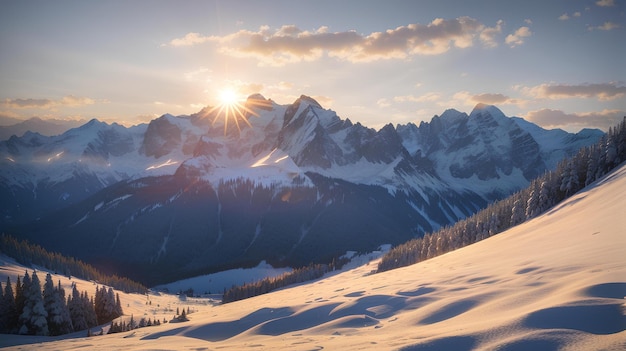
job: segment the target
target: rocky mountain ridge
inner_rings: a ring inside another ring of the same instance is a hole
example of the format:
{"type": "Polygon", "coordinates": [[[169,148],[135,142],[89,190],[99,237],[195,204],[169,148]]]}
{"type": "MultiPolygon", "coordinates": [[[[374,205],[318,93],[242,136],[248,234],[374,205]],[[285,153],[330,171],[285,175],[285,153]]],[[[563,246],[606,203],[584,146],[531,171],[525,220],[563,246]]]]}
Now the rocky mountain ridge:
{"type": "Polygon", "coordinates": [[[468,216],[489,203],[528,185],[530,180],[583,146],[595,143],[604,133],[586,130],[577,134],[545,130],[518,118],[506,117],[496,106],[477,105],[469,115],[452,109],[426,123],[382,127],[378,131],[341,118],[306,95],[289,105],[281,105],[254,94],[242,105],[229,112],[208,108],[189,116],[164,115],[146,124],[128,128],[95,120],[56,137],[46,137],[32,133],[0,142],[0,192],[3,229],[57,250],[113,270],[118,269],[146,283],[162,283],[177,276],[257,264],[261,259],[279,265],[295,266],[330,260],[348,250],[373,250],[380,244],[401,242],[468,216]]]}

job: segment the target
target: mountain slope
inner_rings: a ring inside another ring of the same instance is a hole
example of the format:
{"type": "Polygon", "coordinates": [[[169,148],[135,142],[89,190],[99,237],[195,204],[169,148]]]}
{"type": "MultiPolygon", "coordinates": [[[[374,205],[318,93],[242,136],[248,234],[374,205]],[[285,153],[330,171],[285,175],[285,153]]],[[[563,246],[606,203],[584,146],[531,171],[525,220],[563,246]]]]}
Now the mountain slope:
{"type": "Polygon", "coordinates": [[[129,275],[147,284],[163,283],[177,275],[189,275],[242,266],[254,266],[263,259],[275,265],[297,266],[330,260],[348,250],[369,251],[385,243],[397,244],[470,215],[491,202],[527,186],[530,180],[555,162],[556,156],[570,154],[580,147],[594,143],[604,134],[598,131],[575,135],[557,131],[546,131],[507,117],[495,106],[477,105],[470,115],[450,109],[426,124],[397,126],[388,125],[377,131],[341,118],[334,111],[323,109],[313,98],[302,96],[291,105],[281,105],[254,94],[238,112],[226,114],[208,108],[190,116],[163,115],[147,124],[130,128],[93,121],[53,138],[30,133],[0,143],[1,228],[50,248],[129,275]]]}
{"type": "MultiPolygon", "coordinates": [[[[619,196],[626,188],[626,164],[543,215],[500,234],[472,245],[412,266],[378,274],[369,275],[371,264],[305,284],[230,304],[215,306],[194,305],[199,311],[190,315],[191,322],[140,329],[136,331],[93,338],[76,338],[52,341],[39,337],[6,336],[0,345],[37,344],[40,349],[77,349],[86,347],[96,350],[120,349],[135,350],[150,348],[168,349],[201,348],[233,350],[252,349],[297,350],[326,349],[357,350],[428,350],[443,349],[466,350],[622,350],[626,345],[626,318],[623,307],[626,290],[626,261],[623,210],[626,205],[626,198],[619,196]]],[[[140,296],[132,306],[145,306],[145,296],[140,296]]]]}

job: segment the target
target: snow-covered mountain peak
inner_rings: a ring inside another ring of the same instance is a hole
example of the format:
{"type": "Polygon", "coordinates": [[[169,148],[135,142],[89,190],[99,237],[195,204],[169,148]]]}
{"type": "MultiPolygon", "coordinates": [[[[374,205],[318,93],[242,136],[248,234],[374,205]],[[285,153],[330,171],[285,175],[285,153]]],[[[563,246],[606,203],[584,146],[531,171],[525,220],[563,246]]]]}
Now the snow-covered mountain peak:
{"type": "Polygon", "coordinates": [[[294,103],[295,104],[304,104],[309,105],[322,109],[322,106],[313,98],[309,96],[305,95],[301,95],[294,103]]]}
{"type": "MultiPolygon", "coordinates": [[[[341,118],[332,110],[323,108],[316,100],[303,94],[292,104],[282,105],[255,93],[247,98],[236,121],[223,110],[207,107],[189,116],[162,115],[149,123],[128,128],[95,120],[53,138],[30,133],[0,143],[0,185],[23,188],[23,198],[41,196],[37,193],[67,181],[55,191],[55,199],[67,192],[75,177],[78,188],[72,195],[79,200],[118,181],[145,177],[178,174],[202,179],[216,185],[224,179],[246,178],[252,181],[293,186],[294,174],[303,175],[296,180],[315,178],[310,173],[359,185],[382,186],[392,194],[397,190],[420,193],[423,199],[448,191],[476,194],[475,199],[491,199],[526,186],[530,180],[560,159],[580,147],[594,142],[601,137],[587,130],[579,136],[561,131],[547,131],[526,121],[505,117],[496,106],[477,105],[470,115],[450,108],[429,122],[394,126],[390,123],[377,130],[341,118]]],[[[50,201],[50,208],[59,207],[58,203],[50,201]]]]}
{"type": "Polygon", "coordinates": [[[275,103],[271,100],[267,99],[260,93],[250,95],[246,100],[245,105],[248,109],[252,109],[273,110],[275,103]]]}
{"type": "Polygon", "coordinates": [[[474,108],[468,117],[471,119],[479,118],[480,116],[489,115],[494,119],[499,120],[508,118],[504,114],[500,109],[493,105],[489,105],[482,103],[478,103],[474,108]]]}

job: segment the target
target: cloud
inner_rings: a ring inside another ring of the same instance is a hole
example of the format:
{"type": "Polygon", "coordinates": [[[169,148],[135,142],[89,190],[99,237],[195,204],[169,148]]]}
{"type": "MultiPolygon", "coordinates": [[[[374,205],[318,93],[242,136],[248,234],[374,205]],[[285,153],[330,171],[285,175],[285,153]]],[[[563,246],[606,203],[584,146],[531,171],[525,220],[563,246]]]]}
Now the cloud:
{"type": "Polygon", "coordinates": [[[484,94],[480,94],[472,96],[471,99],[472,100],[477,103],[494,104],[501,104],[506,103],[511,101],[511,98],[505,95],[497,93],[482,93],[484,94]]]}
{"type": "MultiPolygon", "coordinates": [[[[195,32],[189,32],[184,37],[171,40],[168,45],[176,47],[185,46],[192,46],[198,44],[204,43],[212,40],[212,37],[207,37],[195,32]]],[[[161,45],[165,46],[166,44],[161,45]]]]}
{"type": "Polygon", "coordinates": [[[505,39],[505,43],[509,45],[510,47],[514,47],[522,45],[524,42],[525,38],[530,37],[532,34],[529,27],[524,26],[519,28],[512,34],[509,34],[505,39]]]}
{"type": "MultiPolygon", "coordinates": [[[[497,93],[489,93],[473,94],[467,91],[459,91],[453,95],[450,103],[454,105],[474,106],[479,103],[482,103],[492,105],[523,105],[526,101],[518,99],[512,98],[503,94],[497,93]]],[[[444,104],[441,105],[445,107],[444,104]]]]}
{"type": "Polygon", "coordinates": [[[484,46],[489,47],[496,47],[498,44],[496,40],[498,35],[501,34],[503,25],[504,25],[504,20],[499,20],[495,27],[488,27],[481,31],[479,36],[484,46]]]}
{"type": "MultiPolygon", "coordinates": [[[[567,13],[565,13],[558,17],[558,19],[563,21],[568,20],[571,18],[569,14],[567,13]]],[[[572,14],[572,17],[581,17],[581,13],[577,11],[572,14]]]]}
{"type": "Polygon", "coordinates": [[[494,27],[488,27],[472,17],[459,17],[454,19],[446,19],[438,18],[427,24],[412,24],[369,34],[361,34],[354,31],[332,32],[325,25],[313,31],[303,30],[294,25],[284,25],[276,30],[264,25],[257,31],[242,30],[223,36],[204,36],[198,33],[188,33],[184,37],[175,39],[164,45],[176,47],[196,45],[209,42],[217,44],[219,52],[236,57],[251,57],[259,60],[261,64],[278,66],[293,62],[312,61],[320,58],[324,55],[351,62],[364,62],[388,59],[405,59],[415,55],[440,55],[454,48],[464,49],[473,46],[477,40],[487,47],[497,46],[497,36],[501,33],[504,22],[500,19],[494,27]]]}
{"type": "Polygon", "coordinates": [[[437,101],[441,99],[441,94],[436,92],[430,92],[420,96],[409,95],[399,96],[395,96],[392,101],[399,102],[432,102],[437,101]]]}
{"type": "Polygon", "coordinates": [[[614,0],[598,0],[597,2],[596,0],[596,5],[602,7],[610,7],[615,5],[614,0]]]}
{"type": "Polygon", "coordinates": [[[596,98],[602,101],[612,100],[626,95],[626,86],[621,86],[611,82],[612,83],[585,84],[577,85],[555,84],[543,84],[532,87],[522,87],[521,90],[526,94],[536,98],[554,99],[577,98],[596,98]]]}
{"type": "Polygon", "coordinates": [[[588,30],[591,30],[589,31],[596,29],[607,31],[619,28],[622,27],[618,24],[613,22],[607,21],[608,22],[604,22],[602,25],[598,26],[588,26],[588,30]]]}
{"type": "Polygon", "coordinates": [[[597,112],[577,113],[568,114],[561,110],[544,109],[529,112],[524,118],[545,128],[565,128],[569,129],[586,128],[598,128],[606,131],[620,122],[626,114],[626,111],[614,110],[605,110],[597,112]]]}
{"type": "Polygon", "coordinates": [[[57,100],[47,99],[34,99],[30,98],[24,99],[19,98],[17,99],[5,99],[4,105],[10,108],[19,109],[50,109],[58,107],[75,107],[94,104],[95,100],[85,97],[77,97],[69,95],[57,100]]]}
{"type": "Polygon", "coordinates": [[[378,100],[377,100],[376,104],[378,104],[376,105],[382,108],[385,108],[391,106],[391,105],[390,101],[386,98],[382,98],[378,100]]]}

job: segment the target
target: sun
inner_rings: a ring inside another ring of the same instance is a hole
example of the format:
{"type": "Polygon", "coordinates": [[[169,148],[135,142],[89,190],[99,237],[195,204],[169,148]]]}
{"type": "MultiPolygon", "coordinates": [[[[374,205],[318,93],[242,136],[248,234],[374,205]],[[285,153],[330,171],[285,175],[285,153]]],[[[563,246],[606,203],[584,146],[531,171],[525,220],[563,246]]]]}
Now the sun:
{"type": "Polygon", "coordinates": [[[231,89],[227,88],[220,91],[219,96],[220,105],[227,105],[225,106],[233,105],[238,103],[237,99],[238,100],[236,92],[231,89]]]}
{"type": "Polygon", "coordinates": [[[215,114],[213,118],[212,125],[216,123],[218,120],[222,120],[224,124],[224,134],[227,134],[229,123],[236,126],[237,129],[240,133],[243,123],[249,127],[253,127],[249,121],[250,116],[258,116],[258,114],[248,107],[246,103],[240,101],[238,92],[236,90],[229,88],[224,88],[218,92],[217,99],[219,104],[210,110],[209,114],[215,114]]]}

